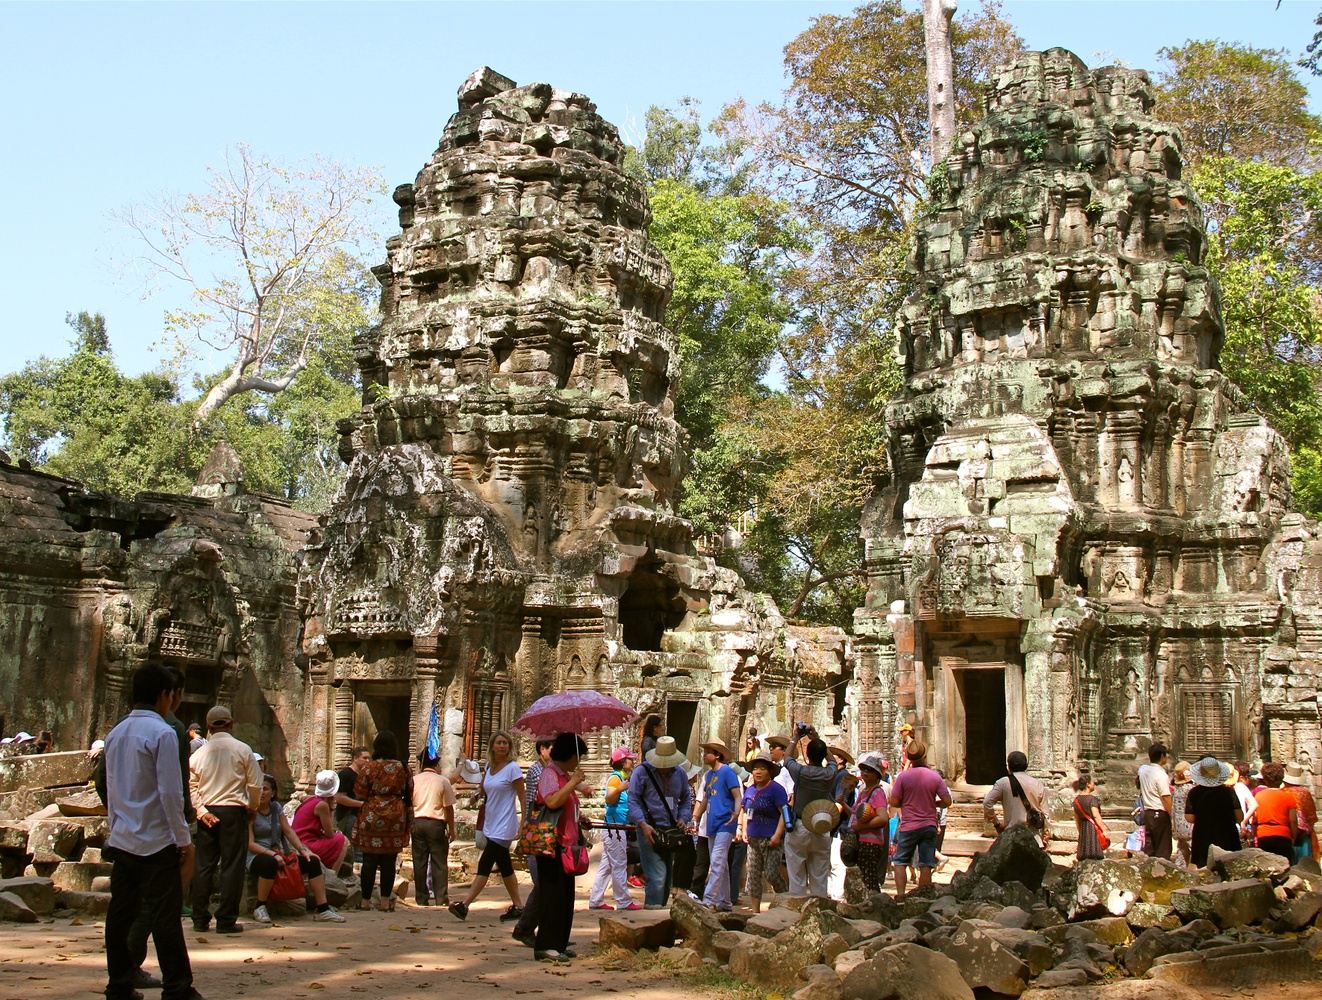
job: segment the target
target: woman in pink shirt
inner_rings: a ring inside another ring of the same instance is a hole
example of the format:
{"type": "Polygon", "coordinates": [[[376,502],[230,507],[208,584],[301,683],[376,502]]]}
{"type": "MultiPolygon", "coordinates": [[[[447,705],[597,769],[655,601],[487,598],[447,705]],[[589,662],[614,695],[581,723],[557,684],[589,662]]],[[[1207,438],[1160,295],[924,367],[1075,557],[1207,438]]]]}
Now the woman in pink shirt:
{"type": "Polygon", "coordinates": [[[559,812],[557,823],[557,850],[555,854],[534,856],[538,877],[538,924],[535,937],[534,956],[541,961],[563,962],[576,956],[568,949],[574,908],[575,877],[566,871],[562,860],[565,850],[580,845],[579,793],[592,794],[584,785],[587,777],[579,766],[580,756],[588,750],[585,742],[574,733],[562,733],[556,737],[550,751],[550,762],[543,770],[538,780],[535,798],[536,806],[559,812]]]}

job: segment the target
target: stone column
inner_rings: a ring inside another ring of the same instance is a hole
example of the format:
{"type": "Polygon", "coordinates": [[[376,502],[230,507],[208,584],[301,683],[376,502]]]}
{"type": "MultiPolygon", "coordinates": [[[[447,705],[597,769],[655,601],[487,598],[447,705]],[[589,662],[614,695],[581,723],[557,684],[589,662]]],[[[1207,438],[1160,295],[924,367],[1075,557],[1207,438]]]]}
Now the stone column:
{"type": "MultiPolygon", "coordinates": [[[[415,670],[415,681],[413,687],[413,724],[411,728],[410,743],[408,752],[410,760],[414,760],[417,754],[425,748],[428,737],[431,711],[436,699],[437,679],[439,668],[436,660],[419,658],[415,670]]],[[[443,724],[443,719],[438,719],[438,725],[443,724]]]]}
{"type": "Polygon", "coordinates": [[[337,768],[345,767],[351,759],[352,747],[354,696],[352,682],[344,681],[334,691],[333,706],[331,758],[327,765],[337,768]]]}
{"type": "Polygon", "coordinates": [[[298,764],[299,783],[306,787],[312,784],[316,771],[330,766],[332,761],[334,712],[332,707],[334,695],[328,663],[315,663],[309,673],[310,686],[305,724],[304,751],[298,764]]]}

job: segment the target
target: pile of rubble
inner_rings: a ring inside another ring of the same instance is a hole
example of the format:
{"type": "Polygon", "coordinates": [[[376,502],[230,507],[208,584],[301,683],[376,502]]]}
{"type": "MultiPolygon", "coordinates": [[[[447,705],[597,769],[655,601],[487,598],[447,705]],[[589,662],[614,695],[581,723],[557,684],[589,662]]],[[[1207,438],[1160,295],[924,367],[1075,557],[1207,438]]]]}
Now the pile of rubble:
{"type": "Polygon", "coordinates": [[[717,963],[749,983],[802,1000],[962,1000],[991,995],[1067,1000],[1085,986],[1092,997],[1145,995],[1132,982],[1106,987],[1113,980],[1143,978],[1167,1000],[1203,985],[1245,985],[1283,978],[1310,979],[1322,955],[1322,875],[1312,861],[1292,868],[1282,858],[1256,849],[1215,853],[1207,871],[1189,870],[1155,859],[1085,861],[1069,869],[1054,865],[1026,827],[1012,827],[949,886],[933,886],[898,900],[876,893],[864,905],[781,895],[760,915],[713,913],[685,897],[677,897],[669,912],[619,913],[601,918],[601,945],[661,949],[668,962],[681,966],[717,963]]]}

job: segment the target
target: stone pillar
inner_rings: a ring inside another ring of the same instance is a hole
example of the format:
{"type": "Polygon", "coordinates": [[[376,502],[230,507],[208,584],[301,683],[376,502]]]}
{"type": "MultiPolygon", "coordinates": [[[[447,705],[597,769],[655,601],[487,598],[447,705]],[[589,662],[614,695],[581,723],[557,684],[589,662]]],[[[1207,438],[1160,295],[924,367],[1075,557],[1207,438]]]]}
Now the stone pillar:
{"type": "Polygon", "coordinates": [[[331,675],[327,663],[315,663],[312,668],[309,677],[310,686],[307,712],[304,722],[306,733],[304,740],[305,749],[298,764],[298,781],[305,787],[310,786],[317,771],[331,765],[333,758],[333,729],[334,717],[333,706],[334,690],[331,686],[331,675]]]}
{"type": "Polygon", "coordinates": [[[328,765],[338,769],[347,765],[351,758],[352,749],[353,715],[355,701],[352,682],[344,681],[334,690],[331,747],[332,754],[328,765]]]}
{"type": "MultiPolygon", "coordinates": [[[[415,670],[412,703],[412,723],[408,753],[409,761],[415,760],[418,753],[424,749],[428,739],[431,711],[436,700],[437,680],[439,669],[436,659],[423,659],[419,656],[415,670]]],[[[443,725],[443,720],[438,717],[438,725],[443,725]]]]}

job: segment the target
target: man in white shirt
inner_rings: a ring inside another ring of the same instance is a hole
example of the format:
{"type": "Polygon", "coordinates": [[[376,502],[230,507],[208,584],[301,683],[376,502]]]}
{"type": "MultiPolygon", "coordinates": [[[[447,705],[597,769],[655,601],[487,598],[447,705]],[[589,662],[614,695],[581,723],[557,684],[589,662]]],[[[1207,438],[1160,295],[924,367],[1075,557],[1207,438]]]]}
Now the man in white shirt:
{"type": "Polygon", "coordinates": [[[236,922],[243,890],[249,835],[249,818],[256,815],[264,779],[254,752],[231,734],[233,719],[229,708],[217,705],[207,711],[208,740],[190,759],[190,794],[197,813],[198,849],[192,888],[193,927],[199,932],[210,929],[210,901],[213,876],[219,868],[216,933],[235,934],[244,929],[236,922]]]}
{"type": "Polygon", "coordinates": [[[1149,762],[1140,767],[1137,774],[1145,832],[1145,854],[1170,860],[1172,853],[1172,791],[1169,776],[1165,768],[1169,753],[1163,744],[1153,743],[1149,749],[1149,762]]]}
{"type": "Polygon", "coordinates": [[[136,920],[149,924],[163,978],[163,1000],[201,1000],[193,985],[193,976],[179,917],[183,905],[181,867],[192,862],[193,847],[184,815],[185,789],[180,767],[178,735],[163,719],[171,706],[176,680],[166,668],[155,663],[137,668],[131,680],[134,709],[107,734],[105,750],[108,835],[104,855],[113,862],[110,901],[105,930],[108,982],[105,994],[108,1000],[130,1000],[135,997],[134,982],[140,961],[131,954],[130,931],[136,920]]]}
{"type": "Polygon", "coordinates": [[[1029,806],[1038,813],[1046,814],[1044,807],[1046,788],[1040,780],[1028,773],[1028,759],[1022,751],[1014,751],[1007,756],[1007,775],[997,780],[985,796],[983,802],[984,818],[993,825],[998,834],[1011,826],[1028,823],[1029,817],[1029,806]],[[1001,806],[1003,819],[997,820],[994,806],[998,801],[1001,806]]]}

